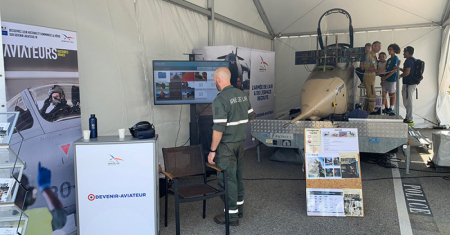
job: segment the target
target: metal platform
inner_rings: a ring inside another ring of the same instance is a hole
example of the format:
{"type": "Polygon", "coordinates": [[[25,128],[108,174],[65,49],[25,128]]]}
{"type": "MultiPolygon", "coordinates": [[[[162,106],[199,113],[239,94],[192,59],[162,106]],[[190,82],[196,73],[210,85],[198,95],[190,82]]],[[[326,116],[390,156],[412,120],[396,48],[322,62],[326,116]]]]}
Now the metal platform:
{"type": "Polygon", "coordinates": [[[406,173],[409,174],[409,165],[410,161],[408,139],[408,125],[403,122],[401,116],[372,115],[365,119],[351,119],[347,122],[315,121],[298,121],[283,129],[283,125],[289,122],[289,120],[254,120],[251,124],[251,129],[252,135],[262,143],[269,147],[296,148],[303,152],[304,144],[304,128],[357,128],[358,130],[360,152],[382,153],[386,153],[400,146],[404,146],[404,152],[407,164],[406,173]]]}
{"type": "Polygon", "coordinates": [[[408,129],[411,142],[411,145],[420,147],[427,151],[429,151],[431,148],[432,150],[432,141],[427,137],[421,134],[418,130],[411,126],[409,126],[408,129]]]}

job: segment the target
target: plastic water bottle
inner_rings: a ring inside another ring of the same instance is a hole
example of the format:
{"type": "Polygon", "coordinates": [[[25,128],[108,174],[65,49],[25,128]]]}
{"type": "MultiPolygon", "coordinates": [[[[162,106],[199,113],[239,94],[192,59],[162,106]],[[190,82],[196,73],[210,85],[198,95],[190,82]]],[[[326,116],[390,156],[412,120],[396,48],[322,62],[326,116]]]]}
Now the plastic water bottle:
{"type": "Polygon", "coordinates": [[[97,117],[96,119],[95,114],[91,114],[91,116],[89,120],[89,126],[90,134],[90,138],[97,138],[97,117]]]}

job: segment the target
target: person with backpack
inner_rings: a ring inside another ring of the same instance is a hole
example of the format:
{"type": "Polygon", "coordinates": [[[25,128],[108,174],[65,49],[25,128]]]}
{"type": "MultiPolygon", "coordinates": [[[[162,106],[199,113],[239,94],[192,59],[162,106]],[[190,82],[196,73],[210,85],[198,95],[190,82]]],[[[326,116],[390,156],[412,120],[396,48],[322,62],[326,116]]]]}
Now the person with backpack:
{"type": "Polygon", "coordinates": [[[403,103],[406,110],[406,116],[404,122],[411,126],[415,125],[414,124],[413,119],[413,100],[414,94],[416,90],[417,84],[415,77],[416,71],[416,60],[413,56],[414,52],[414,47],[408,46],[404,49],[403,53],[405,60],[403,68],[399,68],[403,72],[400,76],[403,80],[402,93],[403,103]]]}

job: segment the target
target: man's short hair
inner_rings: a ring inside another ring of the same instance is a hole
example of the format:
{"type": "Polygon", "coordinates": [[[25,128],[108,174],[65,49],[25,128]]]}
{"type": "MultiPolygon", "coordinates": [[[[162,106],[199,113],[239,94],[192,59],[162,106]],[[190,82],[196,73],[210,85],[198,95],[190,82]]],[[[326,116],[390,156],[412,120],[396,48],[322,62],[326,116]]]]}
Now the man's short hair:
{"type": "Polygon", "coordinates": [[[378,41],[376,41],[372,43],[372,47],[373,46],[377,44],[382,44],[378,41]]]}
{"type": "Polygon", "coordinates": [[[391,44],[387,47],[389,48],[387,49],[392,48],[395,53],[395,54],[399,54],[400,52],[400,47],[395,43],[391,44]]]}
{"type": "Polygon", "coordinates": [[[380,52],[379,55],[380,55],[384,54],[386,57],[386,53],[384,52],[380,52]]]}
{"type": "Polygon", "coordinates": [[[372,46],[372,44],[371,43],[367,43],[366,42],[365,47],[372,46]]]}
{"type": "Polygon", "coordinates": [[[403,50],[406,51],[410,54],[408,55],[411,55],[411,57],[414,53],[414,48],[410,46],[408,46],[403,50]]]}

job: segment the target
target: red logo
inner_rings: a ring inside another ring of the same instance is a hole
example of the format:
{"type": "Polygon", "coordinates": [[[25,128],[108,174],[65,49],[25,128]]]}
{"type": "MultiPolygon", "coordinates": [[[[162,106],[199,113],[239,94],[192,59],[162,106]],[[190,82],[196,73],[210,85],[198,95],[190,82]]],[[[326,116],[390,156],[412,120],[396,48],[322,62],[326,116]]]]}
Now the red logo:
{"type": "Polygon", "coordinates": [[[95,200],[95,195],[91,194],[88,195],[88,200],[91,201],[95,200]]]}

